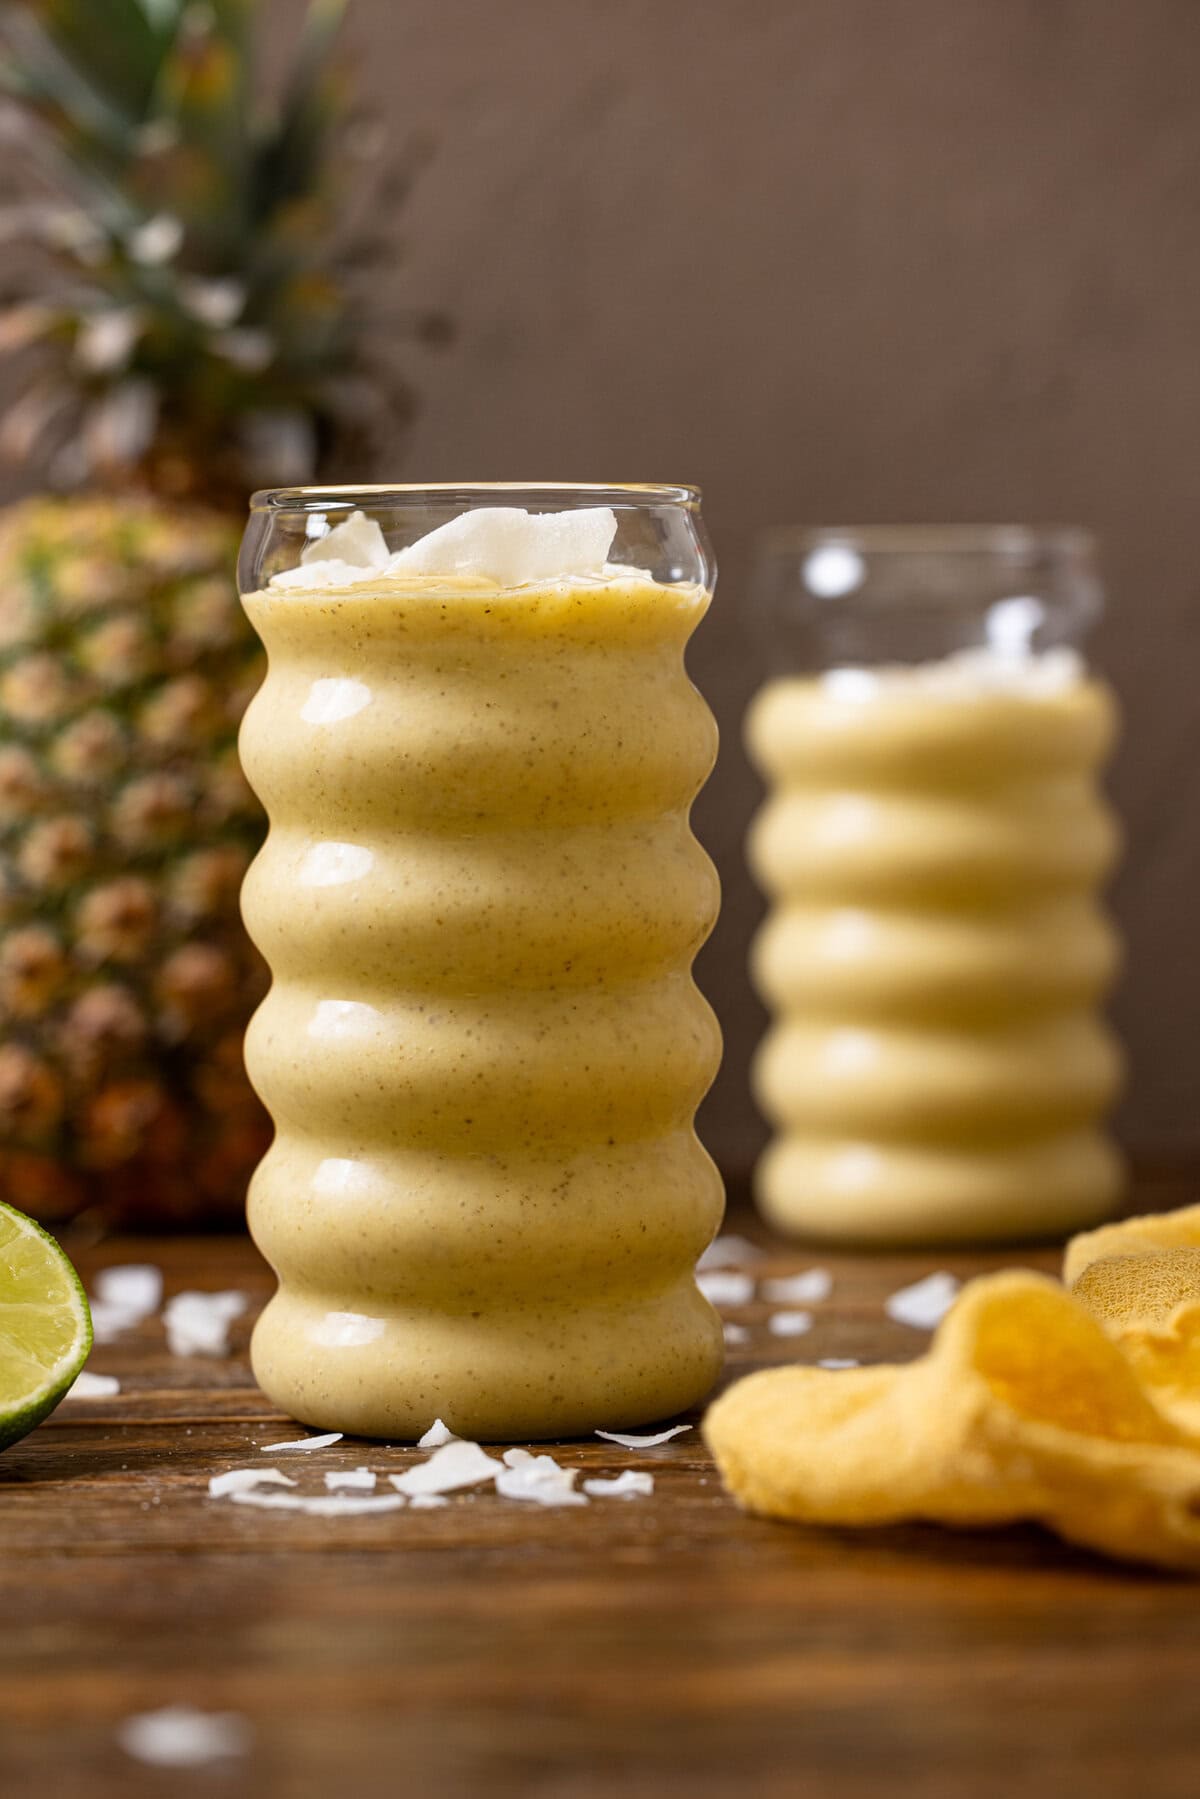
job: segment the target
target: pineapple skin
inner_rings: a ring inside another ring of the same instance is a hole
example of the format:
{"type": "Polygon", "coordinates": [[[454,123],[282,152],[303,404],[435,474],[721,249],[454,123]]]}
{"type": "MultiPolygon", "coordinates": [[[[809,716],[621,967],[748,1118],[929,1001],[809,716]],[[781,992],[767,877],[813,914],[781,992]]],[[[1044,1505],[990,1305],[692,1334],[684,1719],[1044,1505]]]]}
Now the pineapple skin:
{"type": "Polygon", "coordinates": [[[204,507],[100,494],[27,500],[0,512],[0,1197],[47,1223],[92,1213],[103,1223],[155,1228],[239,1220],[250,1174],[270,1141],[270,1123],[246,1080],[240,1051],[245,1024],[266,989],[268,974],[240,924],[240,882],[265,833],[265,821],[237,763],[236,736],[243,710],[262,678],[262,655],[240,608],[233,577],[241,522],[204,507]]]}

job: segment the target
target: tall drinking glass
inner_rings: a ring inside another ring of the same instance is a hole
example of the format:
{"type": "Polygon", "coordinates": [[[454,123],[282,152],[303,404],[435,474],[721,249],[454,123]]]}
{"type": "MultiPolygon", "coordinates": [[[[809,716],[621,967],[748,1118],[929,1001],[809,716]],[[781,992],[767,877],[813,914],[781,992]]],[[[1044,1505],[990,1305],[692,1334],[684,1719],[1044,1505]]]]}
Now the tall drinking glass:
{"type": "Polygon", "coordinates": [[[1114,1209],[1122,1166],[1102,1126],[1119,1081],[1120,1053],[1099,1011],[1115,971],[1119,947],[1098,895],[1116,854],[1117,829],[1097,783],[1116,728],[1113,695],[1085,666],[1081,647],[1101,603],[1090,538],[1076,530],[878,528],[779,533],[764,544],[757,597],[773,672],[747,716],[748,746],[771,791],[750,835],[749,857],[772,908],[753,950],[753,976],[774,1020],[755,1064],[755,1092],[776,1134],[756,1173],[760,1205],[777,1226],[810,1236],[894,1244],[1051,1235],[1094,1224],[1114,1209]]]}
{"type": "Polygon", "coordinates": [[[494,1440],[547,1437],[659,1419],[701,1400],[720,1370],[722,1332],[691,1271],[722,1213],[720,1177],[694,1134],[693,1115],[719,1064],[719,1029],[690,972],[719,908],[715,870],[691,833],[688,811],[716,756],[715,722],[684,671],[684,647],[709,605],[715,570],[691,488],[488,486],[285,490],[255,495],[239,571],[245,607],[269,654],[269,673],[242,727],[244,769],[270,815],[270,837],[245,882],[243,915],[275,978],[247,1038],[247,1065],[278,1132],[250,1190],[250,1229],[280,1282],[253,1336],[254,1373],[273,1401],[307,1424],[411,1440],[440,1416],[459,1434],[494,1440]]]}

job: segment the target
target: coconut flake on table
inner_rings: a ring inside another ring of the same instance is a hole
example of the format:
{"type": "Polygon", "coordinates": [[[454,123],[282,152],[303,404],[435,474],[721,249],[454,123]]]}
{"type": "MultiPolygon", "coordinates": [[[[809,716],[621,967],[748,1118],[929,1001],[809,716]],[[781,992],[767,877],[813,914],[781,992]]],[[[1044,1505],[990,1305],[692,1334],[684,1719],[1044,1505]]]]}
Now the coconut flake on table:
{"type": "Polygon", "coordinates": [[[833,1281],[831,1273],[825,1268],[815,1267],[792,1276],[763,1280],[760,1285],[760,1296],[770,1303],[803,1305],[822,1302],[832,1293],[833,1281]]]}
{"type": "Polygon", "coordinates": [[[780,1337],[795,1337],[806,1334],[812,1328],[814,1320],[811,1312],[798,1310],[782,1310],[774,1313],[768,1318],[768,1330],[772,1335],[780,1337]]]}
{"type": "Polygon", "coordinates": [[[85,1369],[78,1376],[65,1395],[66,1399],[89,1400],[105,1399],[117,1396],[120,1392],[120,1381],[116,1377],[93,1373],[85,1369]]]}
{"type": "Polygon", "coordinates": [[[96,1273],[90,1305],[95,1341],[106,1345],[124,1331],[135,1327],[158,1310],[162,1298],[163,1278],[158,1268],[148,1264],[128,1264],[111,1267],[96,1273]]]}
{"type": "Polygon", "coordinates": [[[124,1264],[110,1267],[97,1273],[94,1280],[96,1296],[103,1303],[126,1308],[143,1317],[156,1312],[161,1304],[163,1289],[163,1276],[159,1267],[148,1264],[124,1264]]]}
{"type": "Polygon", "coordinates": [[[242,1492],[247,1492],[263,1486],[273,1486],[295,1487],[297,1483],[277,1469],[269,1468],[234,1469],[210,1478],[208,1485],[209,1496],[216,1498],[227,1497],[242,1492]]]}
{"type": "Polygon", "coordinates": [[[700,1272],[735,1267],[762,1259],[762,1252],[749,1240],[737,1235],[721,1235],[716,1238],[703,1253],[696,1264],[696,1271],[700,1272]]]}
{"type": "Polygon", "coordinates": [[[578,1471],[563,1468],[548,1454],[534,1455],[522,1449],[510,1449],[503,1454],[503,1466],[496,1476],[496,1490],[504,1498],[533,1503],[546,1507],[585,1506],[589,1502],[584,1494],[573,1490],[578,1471]]]}
{"type": "Polygon", "coordinates": [[[169,1351],[176,1356],[198,1355],[221,1358],[230,1355],[229,1329],[234,1320],[246,1310],[247,1300],[245,1294],[235,1291],[206,1292],[190,1291],[174,1295],[164,1308],[163,1315],[169,1351]]]}
{"type": "Polygon", "coordinates": [[[444,1495],[432,1493],[419,1493],[412,1496],[408,1502],[411,1509],[430,1509],[447,1506],[450,1502],[444,1495]]]}
{"type": "Polygon", "coordinates": [[[723,1334],[725,1343],[729,1346],[736,1346],[743,1345],[749,1341],[751,1333],[747,1328],[739,1324],[726,1321],[723,1325],[723,1334]]]}
{"type": "Polygon", "coordinates": [[[317,1517],[336,1517],[359,1516],[395,1511],[406,1506],[408,1501],[400,1495],[306,1495],[256,1490],[234,1492],[230,1496],[234,1502],[269,1509],[287,1510],[317,1517]]]}
{"type": "Polygon", "coordinates": [[[952,1273],[939,1271],[894,1293],[885,1301],[884,1309],[890,1319],[917,1329],[934,1329],[954,1304],[962,1285],[952,1273]]]}
{"type": "Polygon", "coordinates": [[[732,1271],[715,1270],[696,1275],[696,1284],[711,1304],[735,1306],[747,1304],[753,1299],[755,1284],[753,1277],[747,1274],[732,1271]]]}
{"type": "Polygon", "coordinates": [[[842,1371],[860,1367],[861,1363],[857,1359],[851,1358],[840,1358],[833,1357],[820,1359],[818,1365],[821,1369],[829,1371],[842,1371]]]}
{"type": "Polygon", "coordinates": [[[476,1485],[494,1478],[505,1464],[486,1453],[478,1443],[455,1439],[435,1451],[428,1460],[389,1478],[396,1491],[409,1497],[421,1494],[441,1494],[476,1485]]]}
{"type": "Polygon", "coordinates": [[[327,1448],[342,1440],[343,1432],[332,1432],[301,1439],[280,1442],[260,1446],[261,1453],[306,1451],[327,1448]]]}
{"type": "Polygon", "coordinates": [[[607,1441],[614,1442],[628,1449],[644,1449],[657,1447],[678,1435],[691,1430],[692,1425],[684,1424],[667,1428],[660,1432],[646,1435],[611,1432],[597,1429],[595,1435],[607,1441]]]}
{"type": "Polygon", "coordinates": [[[148,1765],[167,1768],[195,1768],[220,1759],[245,1755],[253,1746],[254,1732],[249,1720],[233,1712],[206,1713],[188,1705],[177,1705],[127,1717],[116,1728],[117,1741],[128,1756],[148,1765]]]}
{"type": "Polygon", "coordinates": [[[417,1441],[417,1447],[424,1449],[436,1449],[460,1440],[441,1419],[437,1418],[429,1428],[417,1441]]]}
{"type": "Polygon", "coordinates": [[[651,1495],[654,1490],[654,1477],[650,1473],[636,1470],[626,1470],[614,1477],[599,1477],[583,1481],[583,1491],[593,1497],[610,1498],[625,1498],[651,1495]]]}
{"type": "Polygon", "coordinates": [[[374,1472],[364,1466],[353,1470],[329,1471],[324,1474],[325,1487],[331,1492],[344,1491],[372,1492],[375,1488],[377,1478],[374,1472]]]}

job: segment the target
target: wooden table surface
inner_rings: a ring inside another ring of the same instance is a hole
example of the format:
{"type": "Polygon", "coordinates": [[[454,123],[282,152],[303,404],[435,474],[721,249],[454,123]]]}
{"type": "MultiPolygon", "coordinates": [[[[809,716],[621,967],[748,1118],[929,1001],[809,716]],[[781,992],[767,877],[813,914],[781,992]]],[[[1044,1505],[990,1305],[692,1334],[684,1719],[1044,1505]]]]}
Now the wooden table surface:
{"type": "MultiPolygon", "coordinates": [[[[857,1533],[795,1528],[738,1514],[694,1430],[649,1453],[593,1442],[564,1445],[559,1459],[594,1473],[648,1467],[657,1478],[654,1496],[548,1511],[478,1492],[439,1509],[333,1519],[251,1509],[207,1497],[209,1476],[256,1460],[259,1445],[298,1434],[254,1389],[245,1353],[250,1323],[271,1281],[246,1240],[108,1241],[78,1256],[86,1279],[105,1264],[151,1259],[164,1269],[168,1290],[238,1288],[252,1299],[227,1361],[171,1358],[156,1318],[94,1353],[91,1368],[121,1376],[118,1399],[67,1402],[45,1426],[0,1457],[0,1791],[6,1799],[200,1794],[289,1798],[533,1794],[540,1799],[808,1795],[814,1799],[1007,1798],[1192,1799],[1200,1792],[1200,1585],[1103,1563],[1031,1529],[966,1535],[919,1528],[857,1533]],[[246,1756],[182,1773],[149,1769],[128,1758],[115,1734],[125,1716],[175,1703],[242,1713],[256,1733],[246,1756]]],[[[1052,1268],[1050,1255],[815,1256],[784,1248],[738,1218],[770,1253],[755,1273],[786,1274],[820,1260],[836,1277],[810,1335],[790,1342],[769,1336],[760,1303],[726,1313],[750,1327],[750,1342],[731,1351],[729,1375],[785,1360],[910,1358],[927,1340],[883,1315],[886,1294],[938,1266],[965,1275],[1013,1261],[1052,1268]]],[[[364,1465],[395,1473],[415,1452],[353,1441],[288,1462],[307,1490],[321,1490],[324,1470],[364,1465]]]]}

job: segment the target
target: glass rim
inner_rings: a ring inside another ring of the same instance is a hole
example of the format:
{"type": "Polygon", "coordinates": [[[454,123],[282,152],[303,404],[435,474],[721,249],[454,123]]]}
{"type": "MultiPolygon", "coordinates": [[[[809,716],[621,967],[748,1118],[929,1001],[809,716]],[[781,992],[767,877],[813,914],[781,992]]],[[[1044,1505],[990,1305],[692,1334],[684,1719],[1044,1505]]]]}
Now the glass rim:
{"type": "Polygon", "coordinates": [[[483,497],[527,495],[543,499],[558,496],[571,505],[611,503],[615,505],[644,504],[675,505],[698,511],[701,503],[701,488],[685,484],[544,482],[493,481],[398,484],[356,484],[297,486],[258,490],[250,496],[250,511],[328,511],[359,504],[377,507],[411,505],[425,500],[444,503],[459,498],[466,500],[483,497]]]}
{"type": "Polygon", "coordinates": [[[761,551],[785,553],[834,545],[871,554],[921,555],[932,554],[1026,556],[1045,553],[1085,555],[1096,552],[1097,535],[1086,526],[1062,524],[937,524],[905,523],[834,526],[779,526],[762,531],[759,541],[761,551]]]}

